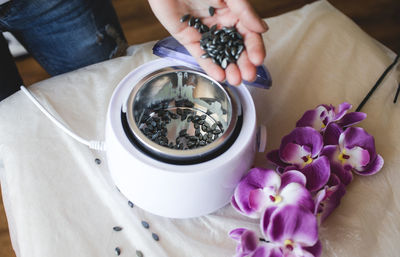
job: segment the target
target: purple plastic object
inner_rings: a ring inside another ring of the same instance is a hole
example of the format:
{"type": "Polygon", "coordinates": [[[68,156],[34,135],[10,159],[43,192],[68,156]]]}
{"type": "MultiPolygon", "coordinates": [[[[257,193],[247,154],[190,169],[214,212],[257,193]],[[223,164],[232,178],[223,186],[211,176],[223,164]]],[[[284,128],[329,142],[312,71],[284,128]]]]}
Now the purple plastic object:
{"type": "MultiPolygon", "coordinates": [[[[195,66],[200,67],[194,58],[190,54],[183,45],[182,45],[176,40],[172,37],[168,37],[159,41],[154,45],[153,50],[153,54],[163,58],[167,58],[166,57],[178,60],[195,66]]],[[[265,65],[257,66],[257,71],[256,80],[252,82],[244,81],[243,82],[245,85],[259,87],[257,88],[270,89],[272,82],[270,74],[265,65]]]]}

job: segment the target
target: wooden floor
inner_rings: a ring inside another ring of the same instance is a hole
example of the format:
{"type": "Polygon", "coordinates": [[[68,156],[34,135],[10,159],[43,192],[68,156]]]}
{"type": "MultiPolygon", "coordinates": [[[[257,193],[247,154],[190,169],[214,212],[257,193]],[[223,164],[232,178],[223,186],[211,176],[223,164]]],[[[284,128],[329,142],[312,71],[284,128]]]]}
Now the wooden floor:
{"type": "MultiPolygon", "coordinates": [[[[329,2],[345,14],[351,18],[363,29],[372,36],[396,52],[400,54],[400,0],[330,0],[329,2]]],[[[150,8],[145,0],[113,0],[114,5],[121,22],[124,32],[129,44],[134,44],[141,43],[162,38],[168,35],[166,31],[158,22],[152,13],[150,8]]],[[[269,17],[274,16],[299,8],[305,4],[313,2],[312,0],[249,0],[255,8],[258,14],[262,17],[269,17]]],[[[47,73],[29,56],[17,59],[17,65],[26,86],[49,77],[47,73]]],[[[14,257],[8,234],[7,224],[1,200],[0,203],[0,257],[14,257]]]]}

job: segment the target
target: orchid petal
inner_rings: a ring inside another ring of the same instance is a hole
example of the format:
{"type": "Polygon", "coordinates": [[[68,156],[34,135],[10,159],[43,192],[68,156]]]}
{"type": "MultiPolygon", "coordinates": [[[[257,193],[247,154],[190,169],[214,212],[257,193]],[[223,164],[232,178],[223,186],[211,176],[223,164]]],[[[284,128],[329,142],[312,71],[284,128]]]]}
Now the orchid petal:
{"type": "Polygon", "coordinates": [[[331,173],[333,173],[337,175],[342,183],[346,185],[347,185],[351,182],[353,177],[351,171],[347,169],[345,169],[338,157],[340,155],[340,151],[339,146],[335,145],[329,145],[324,147],[321,153],[321,155],[326,156],[330,161],[330,165],[331,173]]]}
{"type": "Polygon", "coordinates": [[[372,175],[380,171],[384,164],[384,159],[378,153],[376,157],[376,158],[368,164],[369,165],[362,170],[364,171],[354,170],[354,171],[356,174],[365,176],[370,175],[372,175]]]}
{"type": "Polygon", "coordinates": [[[365,119],[367,116],[367,114],[362,112],[352,112],[344,115],[338,122],[338,124],[342,127],[347,127],[358,123],[365,119]]]}
{"type": "Polygon", "coordinates": [[[331,105],[327,105],[323,104],[316,107],[318,108],[314,109],[319,113],[319,118],[322,122],[323,126],[321,129],[323,130],[324,126],[325,126],[335,118],[335,114],[334,110],[335,108],[331,105]]]}
{"type": "Polygon", "coordinates": [[[268,152],[266,156],[268,160],[279,167],[285,167],[289,164],[283,162],[280,157],[278,148],[277,150],[273,150],[269,152],[268,152]]]}
{"type": "Polygon", "coordinates": [[[351,184],[349,183],[353,180],[353,176],[351,170],[352,169],[347,169],[340,164],[335,163],[331,163],[331,172],[338,176],[343,184],[346,185],[351,184]]]}
{"type": "Polygon", "coordinates": [[[284,244],[285,240],[289,239],[296,243],[298,243],[303,246],[313,246],[318,240],[318,230],[316,218],[309,210],[301,206],[291,205],[286,205],[281,207],[274,211],[270,218],[270,222],[268,226],[267,231],[268,236],[271,240],[279,243],[284,244]]]}
{"type": "Polygon", "coordinates": [[[302,169],[300,171],[305,175],[307,179],[307,183],[306,185],[307,189],[308,189],[313,192],[321,188],[322,187],[328,182],[331,171],[330,170],[330,163],[327,157],[325,156],[320,156],[320,157],[314,160],[311,164],[307,165],[302,169]]]}
{"type": "Polygon", "coordinates": [[[252,168],[249,172],[239,183],[235,189],[232,204],[238,211],[252,218],[258,218],[260,214],[258,213],[259,209],[253,209],[250,203],[250,195],[253,190],[258,189],[262,189],[266,191],[266,192],[270,191],[274,194],[280,188],[281,184],[281,180],[279,175],[275,171],[271,170],[266,170],[259,168],[252,168]]]}
{"type": "Polygon", "coordinates": [[[340,153],[340,149],[338,145],[326,145],[321,152],[321,156],[325,156],[332,162],[339,162],[338,157],[340,153]]]}
{"type": "Polygon", "coordinates": [[[309,126],[315,128],[313,129],[320,130],[323,126],[323,124],[320,118],[320,111],[315,109],[311,110],[309,110],[305,112],[301,118],[297,121],[296,126],[297,127],[305,127],[309,126]]]}
{"type": "Polygon", "coordinates": [[[316,196],[315,197],[315,202],[314,215],[318,215],[317,214],[322,212],[322,207],[320,206],[321,202],[325,199],[326,195],[326,193],[328,186],[325,186],[324,188],[317,192],[316,196]]]}
{"type": "Polygon", "coordinates": [[[285,171],[281,176],[281,189],[290,183],[296,183],[300,184],[304,186],[306,185],[306,178],[304,175],[304,174],[297,170],[287,170],[289,171],[285,171]]]}
{"type": "Polygon", "coordinates": [[[237,211],[242,212],[242,210],[237,203],[235,199],[235,198],[234,194],[231,198],[231,204],[237,211]]]}
{"type": "Polygon", "coordinates": [[[282,149],[281,154],[282,160],[283,160],[288,163],[295,164],[299,166],[303,166],[305,162],[302,158],[308,156],[309,159],[311,157],[311,153],[305,149],[301,146],[297,144],[291,143],[289,143],[282,149]]]}
{"type": "Polygon", "coordinates": [[[279,248],[265,246],[261,246],[257,248],[251,256],[252,257],[284,257],[279,249],[279,248]]]}
{"type": "Polygon", "coordinates": [[[346,163],[350,164],[352,168],[359,170],[364,166],[366,166],[370,161],[370,155],[368,151],[360,147],[356,146],[351,149],[346,149],[345,154],[347,155],[349,159],[346,160],[346,163]]]}
{"type": "MultiPolygon", "coordinates": [[[[254,256],[254,254],[259,253],[265,252],[270,253],[272,248],[272,245],[265,245],[267,244],[260,245],[260,243],[259,239],[257,235],[254,231],[243,228],[238,228],[233,230],[229,233],[230,237],[239,242],[236,248],[236,252],[235,257],[237,257],[254,256]],[[266,248],[267,251],[259,250],[262,248],[266,248]]],[[[255,255],[256,256],[261,256],[259,255],[255,255]]]]}
{"type": "Polygon", "coordinates": [[[281,185],[281,179],[279,175],[274,170],[259,168],[255,167],[257,168],[252,168],[246,176],[243,182],[247,183],[253,186],[253,187],[260,188],[268,187],[278,189],[281,185]]]}
{"type": "MultiPolygon", "coordinates": [[[[250,192],[249,199],[249,207],[258,212],[268,206],[268,204],[272,204],[272,203],[267,194],[261,189],[255,189],[250,192]]],[[[273,196],[275,193],[274,191],[273,196]]]]}
{"type": "Polygon", "coordinates": [[[331,177],[328,183],[329,186],[327,186],[323,189],[318,192],[315,198],[315,206],[314,215],[319,215],[321,224],[333,211],[340,203],[341,198],[343,197],[346,191],[344,184],[342,184],[337,176],[331,173],[331,177]]]}
{"type": "Polygon", "coordinates": [[[267,208],[262,215],[260,219],[260,227],[263,235],[266,239],[270,240],[270,239],[267,235],[267,230],[270,224],[271,217],[275,210],[279,208],[277,206],[273,206],[268,208],[267,208]]]}
{"type": "Polygon", "coordinates": [[[229,236],[234,239],[238,241],[239,241],[242,235],[247,229],[243,228],[237,228],[229,232],[229,236]]]}
{"type": "Polygon", "coordinates": [[[313,257],[317,257],[321,256],[322,252],[322,245],[319,239],[316,244],[310,247],[303,247],[303,249],[312,254],[313,257]]]}
{"type": "Polygon", "coordinates": [[[337,145],[339,142],[339,138],[341,134],[343,131],[341,127],[335,123],[330,123],[326,128],[323,135],[323,139],[324,145],[337,145]]]}
{"type": "Polygon", "coordinates": [[[327,184],[327,185],[331,187],[334,186],[338,185],[342,183],[340,179],[339,180],[338,176],[332,173],[331,174],[331,175],[327,184]]]}
{"type": "Polygon", "coordinates": [[[291,133],[284,137],[283,138],[281,142],[280,153],[281,158],[282,156],[282,152],[286,145],[290,143],[293,143],[301,146],[310,148],[309,150],[305,148],[304,149],[311,152],[311,157],[314,157],[318,155],[321,150],[323,146],[323,142],[321,134],[316,130],[310,127],[299,127],[294,129],[291,133]]]}
{"type": "Polygon", "coordinates": [[[334,118],[335,121],[340,119],[345,115],[348,110],[352,108],[352,105],[346,102],[344,102],[338,106],[338,111],[334,118]]]}
{"type": "Polygon", "coordinates": [[[309,252],[304,250],[303,248],[301,254],[302,255],[296,255],[292,257],[299,257],[297,256],[306,257],[314,257],[314,255],[310,253],[309,252]]]}
{"type": "Polygon", "coordinates": [[[249,196],[251,191],[250,188],[246,187],[239,187],[240,183],[236,188],[233,196],[231,200],[232,205],[236,210],[245,215],[252,218],[256,218],[260,217],[256,210],[252,209],[250,206],[248,196],[249,196]]]}
{"type": "Polygon", "coordinates": [[[327,188],[325,198],[323,201],[324,205],[322,209],[320,220],[321,224],[339,205],[342,197],[345,195],[346,191],[344,184],[340,183],[341,184],[327,188]]]}
{"type": "Polygon", "coordinates": [[[284,202],[284,204],[301,205],[313,212],[314,208],[314,203],[311,196],[310,192],[302,185],[297,183],[291,183],[284,187],[280,193],[280,195],[282,198],[282,202],[284,202]]]}
{"type": "Polygon", "coordinates": [[[250,253],[254,251],[256,249],[259,242],[259,239],[255,232],[250,230],[245,230],[247,231],[244,231],[241,237],[241,244],[243,253],[250,253]]]}
{"type": "Polygon", "coordinates": [[[349,127],[343,132],[339,138],[339,144],[341,149],[351,149],[356,146],[358,146],[365,149],[369,151],[372,158],[376,154],[375,149],[375,147],[374,138],[370,135],[363,129],[358,127],[349,127]]]}

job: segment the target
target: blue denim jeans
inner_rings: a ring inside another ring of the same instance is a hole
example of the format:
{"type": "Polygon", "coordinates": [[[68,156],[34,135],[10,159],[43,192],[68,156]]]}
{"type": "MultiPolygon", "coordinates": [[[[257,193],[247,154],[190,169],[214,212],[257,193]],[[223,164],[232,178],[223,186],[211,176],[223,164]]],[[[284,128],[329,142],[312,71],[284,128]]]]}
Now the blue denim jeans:
{"type": "MultiPolygon", "coordinates": [[[[127,44],[113,7],[110,0],[12,0],[0,6],[0,31],[9,31],[23,44],[28,51],[51,76],[63,73],[117,56],[124,54],[127,44]]],[[[18,90],[22,82],[4,39],[0,32],[0,101],[18,90]]]]}

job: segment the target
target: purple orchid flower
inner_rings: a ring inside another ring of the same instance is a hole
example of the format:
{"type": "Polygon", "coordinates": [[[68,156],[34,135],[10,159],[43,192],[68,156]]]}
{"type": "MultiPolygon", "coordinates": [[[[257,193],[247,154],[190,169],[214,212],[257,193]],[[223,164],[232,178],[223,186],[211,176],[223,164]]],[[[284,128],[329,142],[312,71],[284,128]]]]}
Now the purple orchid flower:
{"type": "Polygon", "coordinates": [[[317,257],[321,255],[322,249],[321,244],[318,238],[318,226],[316,217],[311,211],[299,205],[286,205],[281,207],[271,208],[266,210],[261,220],[261,229],[267,241],[276,248],[279,248],[281,252],[280,256],[291,257],[317,257]]]}
{"type": "Polygon", "coordinates": [[[313,192],[318,190],[326,184],[330,175],[330,166],[328,158],[325,156],[320,156],[323,146],[323,139],[321,133],[310,127],[299,127],[294,129],[291,133],[283,138],[279,150],[273,150],[267,154],[267,158],[281,169],[288,170],[296,169],[303,173],[307,178],[306,188],[313,192]]]}
{"type": "MultiPolygon", "coordinates": [[[[350,127],[340,134],[338,140],[337,138],[338,145],[329,145],[324,147],[322,154],[328,157],[331,163],[332,172],[336,174],[345,185],[349,184],[352,179],[352,175],[351,171],[359,175],[372,175],[378,172],[383,166],[384,162],[383,157],[376,153],[375,147],[374,138],[363,129],[358,127],[350,127]]],[[[332,136],[331,141],[335,141],[332,136]]]]}
{"type": "Polygon", "coordinates": [[[287,204],[296,204],[301,205],[310,210],[314,210],[314,204],[310,192],[305,188],[306,180],[305,176],[301,172],[294,170],[288,171],[281,175],[279,175],[276,171],[259,168],[252,168],[249,172],[239,183],[235,190],[234,194],[231,201],[233,207],[243,214],[252,218],[259,218],[264,210],[269,207],[280,206],[287,204]]]}
{"type": "Polygon", "coordinates": [[[247,256],[252,257],[278,257],[282,256],[280,249],[272,247],[272,246],[264,241],[260,241],[259,237],[257,235],[254,231],[243,228],[238,228],[231,231],[229,235],[238,242],[236,249],[236,253],[235,257],[243,257],[247,256]]]}
{"type": "Polygon", "coordinates": [[[335,174],[331,174],[331,178],[328,182],[327,186],[318,192],[315,197],[315,207],[314,214],[316,215],[320,225],[336,208],[340,203],[341,199],[346,192],[345,186],[335,174]]]}
{"type": "Polygon", "coordinates": [[[304,114],[296,124],[296,127],[304,127],[308,126],[312,127],[317,130],[323,132],[328,125],[333,122],[337,122],[341,127],[346,127],[358,123],[366,118],[366,114],[361,112],[355,112],[347,113],[348,110],[352,108],[351,104],[345,102],[339,105],[338,110],[332,105],[319,105],[314,109],[306,111],[304,114]]]}

